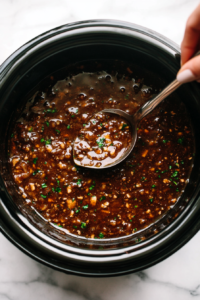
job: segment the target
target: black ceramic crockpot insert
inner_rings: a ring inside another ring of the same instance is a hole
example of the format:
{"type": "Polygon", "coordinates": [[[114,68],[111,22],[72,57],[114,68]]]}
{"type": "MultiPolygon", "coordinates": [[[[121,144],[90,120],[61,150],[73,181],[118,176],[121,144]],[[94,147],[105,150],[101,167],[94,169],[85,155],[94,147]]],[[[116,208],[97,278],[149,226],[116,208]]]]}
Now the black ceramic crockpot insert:
{"type": "Polygon", "coordinates": [[[111,276],[134,272],[150,266],[164,259],[181,247],[198,231],[200,224],[199,214],[200,210],[199,196],[200,162],[198,154],[200,146],[200,84],[196,83],[185,84],[176,92],[186,106],[191,119],[195,137],[195,154],[194,163],[189,182],[183,195],[172,210],[167,213],[163,218],[137,234],[121,238],[97,240],[88,239],[67,234],[51,225],[36,212],[25,204],[16,192],[15,184],[13,183],[8,163],[8,140],[14,122],[18,117],[29,94],[33,93],[38,83],[51,73],[75,62],[98,59],[116,59],[133,63],[152,71],[167,82],[173,81],[180,66],[180,56],[179,47],[172,42],[160,35],[145,28],[132,24],[123,22],[106,20],[94,20],[65,25],[40,35],[23,46],[10,56],[0,67],[0,168],[1,172],[0,183],[0,222],[1,230],[8,239],[23,251],[40,262],[64,272],[80,275],[91,276],[111,276]]]}

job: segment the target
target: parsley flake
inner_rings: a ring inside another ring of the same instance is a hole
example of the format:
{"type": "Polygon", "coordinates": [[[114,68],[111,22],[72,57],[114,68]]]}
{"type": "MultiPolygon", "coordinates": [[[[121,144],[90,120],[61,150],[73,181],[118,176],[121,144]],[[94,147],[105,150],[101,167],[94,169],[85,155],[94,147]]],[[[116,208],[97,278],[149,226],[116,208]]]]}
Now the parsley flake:
{"type": "Polygon", "coordinates": [[[88,204],[84,206],[82,206],[83,209],[87,209],[88,208],[88,204]]]}
{"type": "Polygon", "coordinates": [[[47,196],[42,194],[40,196],[45,199],[47,196]]]}
{"type": "Polygon", "coordinates": [[[86,223],[84,222],[81,223],[81,228],[84,229],[86,228],[86,223]]]}
{"type": "Polygon", "coordinates": [[[61,188],[59,187],[57,187],[56,186],[55,191],[59,193],[60,191],[61,193],[61,188]]]}
{"type": "Polygon", "coordinates": [[[33,164],[36,164],[38,159],[37,157],[33,159],[33,164]]]}
{"type": "Polygon", "coordinates": [[[128,125],[127,124],[123,124],[122,129],[123,131],[128,125]]]}
{"type": "Polygon", "coordinates": [[[177,142],[179,142],[177,143],[182,145],[184,140],[184,137],[180,138],[179,138],[177,142]]]}
{"type": "Polygon", "coordinates": [[[104,146],[105,138],[100,138],[99,141],[96,141],[97,145],[98,143],[99,148],[102,148],[104,146]]]}

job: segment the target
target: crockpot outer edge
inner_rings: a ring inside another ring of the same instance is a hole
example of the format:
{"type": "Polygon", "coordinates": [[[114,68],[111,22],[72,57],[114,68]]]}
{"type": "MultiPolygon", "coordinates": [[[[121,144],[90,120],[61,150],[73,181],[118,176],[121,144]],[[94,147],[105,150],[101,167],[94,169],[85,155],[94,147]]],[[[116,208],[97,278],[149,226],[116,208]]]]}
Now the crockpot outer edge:
{"type": "Polygon", "coordinates": [[[45,32],[37,36],[26,43],[19,48],[8,57],[0,66],[0,82],[5,75],[9,70],[14,63],[24,54],[35,45],[47,39],[60,33],[73,30],[78,28],[93,27],[98,26],[96,27],[102,26],[119,28],[123,28],[133,30],[136,32],[139,32],[152,37],[156,40],[160,42],[170,48],[178,54],[180,51],[179,45],[172,41],[161,34],[145,27],[132,23],[117,20],[105,19],[90,19],[92,20],[87,20],[76,22],[65,24],[45,32]]]}
{"type": "MultiPolygon", "coordinates": [[[[60,27],[56,29],[51,30],[43,34],[29,42],[16,51],[14,54],[9,57],[7,61],[2,64],[1,68],[1,78],[3,78],[7,72],[9,72],[10,67],[12,67],[13,63],[19,59],[19,56],[23,55],[26,51],[32,47],[34,43],[36,44],[48,38],[61,32],[67,28],[67,30],[72,30],[78,27],[91,26],[95,25],[96,26],[106,25],[107,20],[96,20],[98,21],[92,20],[94,21],[80,22],[65,25],[60,27]]],[[[182,239],[182,243],[179,242],[178,246],[174,247],[172,251],[155,259],[154,261],[149,262],[138,268],[131,268],[131,270],[125,271],[115,270],[115,273],[111,272],[110,275],[118,275],[135,271],[148,267],[154,264],[168,256],[179,248],[196,233],[199,227],[199,221],[198,225],[192,226],[190,233],[184,241],[182,239]]],[[[12,237],[12,229],[9,234],[9,224],[6,225],[6,222],[4,222],[2,217],[1,224],[2,230],[5,235],[14,243],[24,251],[33,257],[33,255],[35,259],[37,257],[32,253],[31,248],[29,250],[24,248],[23,246],[16,242],[17,240],[17,236],[14,241],[12,237]]],[[[169,46],[178,53],[178,49],[173,42],[171,47],[170,41],[165,42],[165,38],[153,32],[136,25],[136,29],[137,30],[142,32],[143,34],[145,29],[146,30],[145,34],[153,35],[153,39],[155,37],[160,41],[164,41],[165,45],[169,46]]],[[[72,269],[72,272],[81,275],[104,276],[106,275],[109,276],[109,272],[99,274],[99,272],[90,274],[88,273],[84,274],[83,270],[80,274],[72,269]]],[[[118,22],[116,26],[124,26],[133,30],[135,29],[134,27],[131,27],[131,25],[124,22],[118,22]]],[[[68,270],[64,270],[60,267],[57,266],[56,268],[66,272],[70,272],[69,268],[68,270]]],[[[40,261],[45,262],[45,259],[39,258],[40,261]]],[[[46,264],[52,266],[49,260],[46,264]]],[[[107,26],[113,26],[112,22],[107,26]]],[[[1,206],[0,213],[3,209],[1,206]]]]}

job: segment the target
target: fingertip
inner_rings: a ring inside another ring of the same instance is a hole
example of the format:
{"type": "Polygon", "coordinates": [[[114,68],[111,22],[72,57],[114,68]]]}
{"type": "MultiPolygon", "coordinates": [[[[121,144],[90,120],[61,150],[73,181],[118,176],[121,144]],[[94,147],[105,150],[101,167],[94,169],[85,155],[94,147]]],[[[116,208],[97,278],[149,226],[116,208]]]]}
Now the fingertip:
{"type": "Polygon", "coordinates": [[[196,77],[190,69],[186,69],[182,71],[181,70],[178,72],[177,77],[176,77],[179,82],[181,83],[185,83],[193,81],[197,78],[196,77]]]}

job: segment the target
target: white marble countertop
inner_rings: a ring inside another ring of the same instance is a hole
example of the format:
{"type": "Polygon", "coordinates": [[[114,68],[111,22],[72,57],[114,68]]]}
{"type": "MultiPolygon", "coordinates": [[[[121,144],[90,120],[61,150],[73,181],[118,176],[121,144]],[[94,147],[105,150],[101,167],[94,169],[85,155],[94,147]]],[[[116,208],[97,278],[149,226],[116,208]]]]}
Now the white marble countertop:
{"type": "MultiPolygon", "coordinates": [[[[44,266],[25,255],[14,246],[0,233],[0,300],[62,300],[66,299],[77,300],[115,300],[128,299],[144,300],[148,299],[163,300],[188,300],[194,298],[200,299],[200,233],[196,234],[185,246],[169,258],[153,267],[138,273],[114,278],[85,278],[63,274],[44,266]]],[[[185,24],[188,16],[197,5],[199,0],[110,0],[72,0],[0,0],[0,38],[1,42],[0,55],[0,64],[15,50],[23,44],[37,35],[50,29],[69,22],[99,18],[106,18],[123,20],[135,23],[153,29],[180,44],[183,36],[185,24]]]]}

